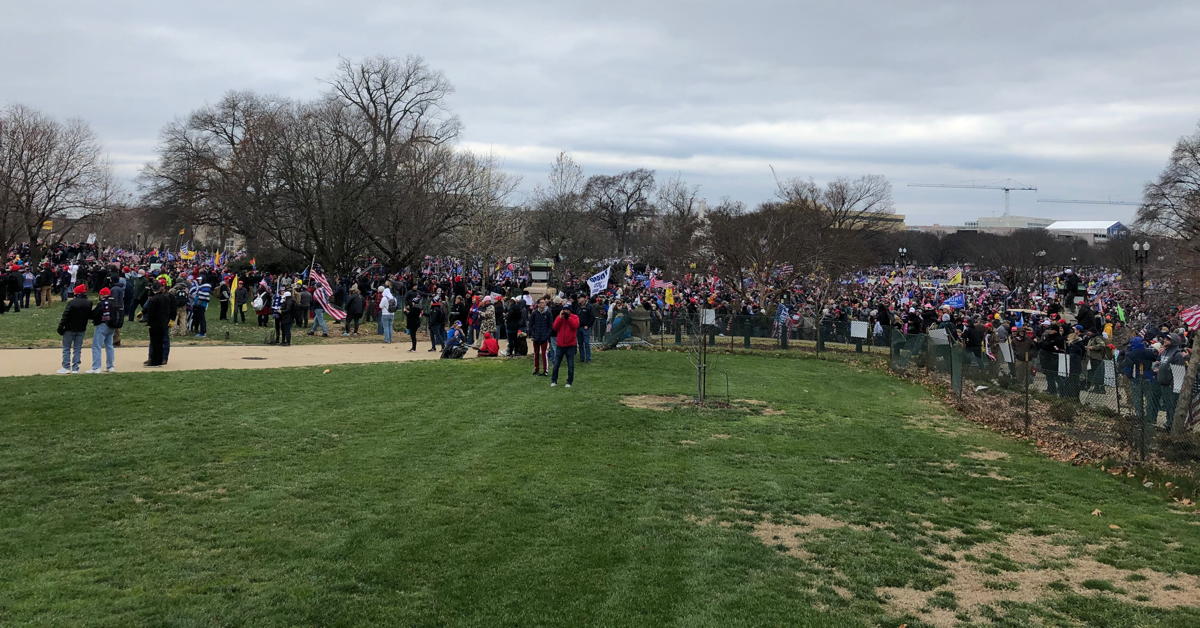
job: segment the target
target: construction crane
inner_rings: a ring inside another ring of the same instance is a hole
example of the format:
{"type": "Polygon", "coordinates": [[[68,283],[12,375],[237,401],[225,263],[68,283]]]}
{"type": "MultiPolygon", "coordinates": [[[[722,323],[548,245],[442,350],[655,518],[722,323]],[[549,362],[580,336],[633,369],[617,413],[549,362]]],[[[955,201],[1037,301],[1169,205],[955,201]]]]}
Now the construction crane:
{"type": "Polygon", "coordinates": [[[1000,185],[953,184],[912,183],[907,187],[926,187],[945,188],[968,189],[980,189],[1003,190],[1004,194],[1004,216],[1009,216],[1009,195],[1011,191],[1037,191],[1037,187],[1029,186],[1011,181],[1006,184],[1000,185]]]}
{"type": "Polygon", "coordinates": [[[1055,203],[1078,204],[1101,205],[1114,205],[1141,206],[1143,203],[1136,202],[1105,200],[1087,200],[1065,199],[1038,199],[1038,203],[1055,203]]]}

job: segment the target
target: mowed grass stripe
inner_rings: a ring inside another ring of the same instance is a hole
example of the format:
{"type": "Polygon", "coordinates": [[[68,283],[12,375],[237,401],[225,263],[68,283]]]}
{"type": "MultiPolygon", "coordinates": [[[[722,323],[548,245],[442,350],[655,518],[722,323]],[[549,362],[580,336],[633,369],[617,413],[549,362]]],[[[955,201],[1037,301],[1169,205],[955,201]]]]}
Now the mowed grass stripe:
{"type": "MultiPolygon", "coordinates": [[[[652,624],[727,625],[749,624],[849,625],[937,618],[897,610],[877,588],[896,587],[925,591],[953,587],[942,554],[1016,534],[1063,534],[1099,546],[1098,559],[1125,569],[1200,571],[1200,528],[1154,497],[1097,471],[1068,467],[951,416],[919,388],[864,369],[811,359],[721,356],[733,398],[758,400],[783,414],[685,409],[663,412],[625,407],[624,394],[689,394],[693,375],[682,353],[610,352],[579,370],[577,387],[552,389],[522,361],[446,362],[297,369],[112,375],[101,378],[10,378],[0,382],[0,394],[13,401],[0,424],[0,495],[0,623],[340,625],[652,624]],[[764,522],[787,523],[791,515],[822,515],[840,525],[804,535],[800,559],[753,535],[764,522]]],[[[1156,609],[1111,592],[1075,590],[1021,604],[997,604],[990,612],[1015,619],[1194,623],[1200,616],[1189,608],[1156,609]]]]}

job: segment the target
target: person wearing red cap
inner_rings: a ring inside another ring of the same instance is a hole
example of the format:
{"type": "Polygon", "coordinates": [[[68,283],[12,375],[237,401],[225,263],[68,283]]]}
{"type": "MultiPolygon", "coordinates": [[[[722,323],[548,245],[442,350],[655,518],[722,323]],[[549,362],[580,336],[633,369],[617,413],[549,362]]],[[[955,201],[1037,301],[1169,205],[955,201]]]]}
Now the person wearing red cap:
{"type": "Polygon", "coordinates": [[[106,287],[99,291],[100,299],[91,311],[91,317],[94,327],[92,347],[92,368],[86,372],[92,374],[101,373],[101,349],[105,354],[106,372],[115,372],[115,361],[114,338],[116,331],[123,325],[124,317],[120,303],[112,297],[110,289],[106,287]]]}
{"type": "Polygon", "coordinates": [[[79,369],[82,355],[83,336],[92,312],[91,302],[87,297],[87,289],[82,283],[73,288],[73,297],[68,303],[60,319],[57,330],[62,337],[62,366],[57,372],[61,374],[79,373],[79,369]]]}

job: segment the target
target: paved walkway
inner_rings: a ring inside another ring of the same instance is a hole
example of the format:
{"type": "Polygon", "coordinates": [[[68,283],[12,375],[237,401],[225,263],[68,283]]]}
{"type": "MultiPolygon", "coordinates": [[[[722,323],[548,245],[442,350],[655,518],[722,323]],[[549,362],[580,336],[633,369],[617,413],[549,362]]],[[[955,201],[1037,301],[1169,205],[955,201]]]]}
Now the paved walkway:
{"type": "MultiPolygon", "coordinates": [[[[172,347],[168,366],[149,368],[142,365],[149,355],[146,347],[120,347],[116,349],[116,368],[118,372],[152,372],[221,369],[254,369],[360,363],[397,362],[437,359],[441,352],[428,352],[426,346],[409,353],[408,342],[387,345],[380,343],[353,343],[298,345],[286,347],[266,345],[229,345],[172,347]]],[[[48,349],[0,349],[0,377],[45,374],[54,374],[61,365],[62,348],[48,349]]],[[[91,367],[91,350],[85,346],[80,367],[81,374],[91,367]]]]}

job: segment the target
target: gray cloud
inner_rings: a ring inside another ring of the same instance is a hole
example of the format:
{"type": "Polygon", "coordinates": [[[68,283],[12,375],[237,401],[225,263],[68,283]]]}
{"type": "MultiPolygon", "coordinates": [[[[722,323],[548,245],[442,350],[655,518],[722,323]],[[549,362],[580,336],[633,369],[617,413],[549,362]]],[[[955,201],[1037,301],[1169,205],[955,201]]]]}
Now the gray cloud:
{"type": "MultiPolygon", "coordinates": [[[[493,153],[531,189],[559,150],[571,151],[590,173],[642,166],[681,174],[711,198],[731,197],[754,203],[773,196],[772,164],[782,176],[824,177],[880,173],[892,179],[899,208],[914,223],[953,223],[1000,210],[1000,192],[907,188],[907,182],[994,182],[1008,178],[1036,184],[1047,197],[1138,199],[1142,184],[1160,170],[1175,139],[1195,129],[1200,76],[1188,66],[1197,53],[1192,25],[1200,22],[1200,4],[1181,2],[978,3],[874,2],[828,3],[746,2],[741,3],[662,2],[557,3],[407,2],[210,2],[189,7],[179,3],[105,2],[20,3],[7,8],[0,30],[0,55],[9,61],[0,88],[0,103],[22,102],[58,116],[88,119],[104,140],[119,174],[130,178],[152,153],[161,126],[234,88],[298,98],[315,97],[340,56],[421,54],[457,86],[451,104],[465,122],[464,146],[493,153]]],[[[1130,208],[1036,204],[1033,194],[1013,194],[1013,211],[1069,217],[1128,217],[1130,208]]]]}

